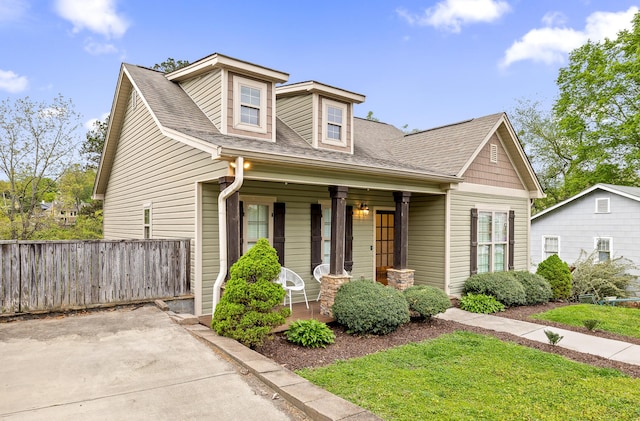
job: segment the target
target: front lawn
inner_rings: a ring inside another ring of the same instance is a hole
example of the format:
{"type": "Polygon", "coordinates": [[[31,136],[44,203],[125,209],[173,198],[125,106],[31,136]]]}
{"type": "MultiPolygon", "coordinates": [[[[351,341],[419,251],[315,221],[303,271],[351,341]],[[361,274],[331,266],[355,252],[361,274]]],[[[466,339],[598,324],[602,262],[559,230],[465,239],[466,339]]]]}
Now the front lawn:
{"type": "Polygon", "coordinates": [[[640,338],[640,309],[615,306],[588,304],[577,304],[557,308],[531,316],[534,319],[551,321],[574,326],[584,326],[584,320],[594,319],[601,321],[596,329],[631,337],[640,338]]]}
{"type": "Polygon", "coordinates": [[[467,420],[526,419],[554,420],[559,419],[640,419],[640,379],[632,379],[615,370],[599,368],[571,361],[554,354],[550,354],[490,337],[467,332],[460,331],[423,342],[406,345],[363,357],[335,363],[326,367],[299,370],[297,373],[323,388],[369,410],[386,420],[447,419],[467,420]]]}

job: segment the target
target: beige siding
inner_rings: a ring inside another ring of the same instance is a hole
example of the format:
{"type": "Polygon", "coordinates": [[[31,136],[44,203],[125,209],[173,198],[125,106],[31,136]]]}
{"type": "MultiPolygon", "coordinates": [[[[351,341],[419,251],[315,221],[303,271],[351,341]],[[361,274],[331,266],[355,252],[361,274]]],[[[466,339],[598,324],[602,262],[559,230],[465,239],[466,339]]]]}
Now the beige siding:
{"type": "Polygon", "coordinates": [[[437,196],[419,196],[411,198],[409,218],[409,234],[408,267],[415,270],[415,285],[430,285],[445,290],[445,195],[437,196]]]}
{"type": "Polygon", "coordinates": [[[180,84],[183,89],[219,130],[221,129],[222,107],[222,100],[221,69],[216,70],[186,81],[180,84]]]}
{"type": "MultiPolygon", "coordinates": [[[[152,238],[195,238],[195,225],[196,181],[206,179],[217,179],[218,176],[226,174],[226,162],[212,161],[210,155],[194,149],[162,135],[146,108],[139,103],[135,110],[128,109],[125,118],[119,142],[104,199],[104,238],[112,239],[143,238],[143,205],[152,203],[151,221],[152,238]]],[[[194,270],[196,244],[192,242],[192,268],[194,270]]],[[[192,283],[196,281],[194,271],[192,270],[192,283]]]]}
{"type": "Polygon", "coordinates": [[[463,176],[466,182],[501,187],[524,190],[524,187],[506,152],[496,134],[495,133],[480,152],[476,158],[465,172],[463,176]],[[492,145],[497,146],[497,162],[491,162],[490,158],[492,145]]]}
{"type": "Polygon", "coordinates": [[[307,141],[311,145],[313,141],[312,109],[313,107],[311,94],[281,98],[277,99],[277,116],[307,141]]]}
{"type": "Polygon", "coordinates": [[[492,195],[473,193],[467,193],[451,191],[451,241],[450,262],[451,268],[450,293],[460,295],[464,281],[470,276],[470,210],[475,207],[481,207],[485,209],[493,208],[500,210],[504,209],[515,210],[515,243],[514,264],[516,270],[528,270],[529,240],[528,236],[529,228],[528,212],[529,200],[525,198],[492,195]]]}

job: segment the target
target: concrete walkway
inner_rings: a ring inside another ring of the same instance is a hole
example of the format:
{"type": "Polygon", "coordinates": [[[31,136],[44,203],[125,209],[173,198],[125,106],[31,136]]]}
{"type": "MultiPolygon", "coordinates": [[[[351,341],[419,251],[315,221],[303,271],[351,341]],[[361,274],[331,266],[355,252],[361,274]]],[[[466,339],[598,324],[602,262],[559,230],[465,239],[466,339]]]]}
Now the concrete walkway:
{"type": "Polygon", "coordinates": [[[307,417],[283,399],[272,399],[275,393],[247,372],[241,373],[236,364],[231,363],[177,324],[165,313],[153,306],[145,306],[92,313],[0,323],[0,420],[201,420],[303,420],[307,417]]]}
{"type": "Polygon", "coordinates": [[[548,343],[548,339],[543,330],[550,330],[565,337],[556,345],[569,349],[635,365],[640,365],[640,346],[616,340],[608,339],[558,328],[496,316],[473,313],[455,308],[450,308],[445,313],[435,316],[442,319],[454,321],[463,324],[508,333],[535,341],[548,343]]]}

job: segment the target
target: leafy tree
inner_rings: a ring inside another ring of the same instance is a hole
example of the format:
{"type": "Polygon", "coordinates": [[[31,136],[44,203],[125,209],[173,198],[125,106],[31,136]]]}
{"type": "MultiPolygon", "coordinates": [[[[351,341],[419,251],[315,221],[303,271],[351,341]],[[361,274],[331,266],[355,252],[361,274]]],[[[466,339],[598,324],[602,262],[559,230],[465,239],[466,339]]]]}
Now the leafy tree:
{"type": "Polygon", "coordinates": [[[374,117],[374,115],[373,111],[369,111],[367,114],[366,119],[372,121],[379,122],[380,120],[376,117],[374,117]]]}
{"type": "Polygon", "coordinates": [[[88,203],[91,199],[96,173],[95,169],[89,168],[83,170],[79,164],[73,164],[64,172],[60,178],[58,185],[61,201],[66,205],[74,208],[80,210],[83,203],[88,203]]]}
{"type": "Polygon", "coordinates": [[[185,67],[190,64],[189,61],[183,60],[177,60],[177,61],[172,58],[166,58],[168,59],[158,64],[153,65],[152,69],[160,71],[164,73],[170,73],[183,67],[185,67]]]}
{"type": "Polygon", "coordinates": [[[77,145],[73,134],[79,125],[79,116],[75,111],[71,101],[58,96],[50,103],[32,101],[27,97],[13,101],[5,100],[0,103],[0,171],[8,181],[8,189],[4,194],[4,203],[0,210],[0,214],[6,216],[9,222],[9,238],[14,239],[29,239],[40,227],[42,220],[40,204],[44,193],[49,187],[49,179],[56,180],[68,166],[73,156],[73,152],[77,145]]]}
{"type": "Polygon", "coordinates": [[[109,121],[109,115],[103,121],[97,120],[94,122],[93,126],[86,134],[86,138],[81,147],[80,151],[87,161],[88,161],[87,168],[97,169],[100,163],[102,153],[106,139],[106,135],[109,121]]]}
{"type": "Polygon", "coordinates": [[[572,284],[572,275],[569,267],[567,263],[561,260],[557,254],[553,254],[540,263],[535,273],[546,279],[551,286],[553,294],[553,298],[558,299],[566,299],[571,296],[572,284]]]}

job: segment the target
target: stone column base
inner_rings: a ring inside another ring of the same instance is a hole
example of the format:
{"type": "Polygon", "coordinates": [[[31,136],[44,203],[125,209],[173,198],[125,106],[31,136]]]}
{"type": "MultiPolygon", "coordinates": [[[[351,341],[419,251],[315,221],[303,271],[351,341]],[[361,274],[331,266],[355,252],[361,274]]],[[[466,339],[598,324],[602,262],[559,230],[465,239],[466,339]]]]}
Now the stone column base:
{"type": "Polygon", "coordinates": [[[351,277],[350,275],[333,275],[329,274],[327,275],[323,275],[321,279],[321,284],[320,313],[326,316],[333,317],[331,307],[333,306],[336,294],[341,285],[350,281],[351,277]]]}
{"type": "Polygon", "coordinates": [[[387,269],[387,279],[388,285],[400,291],[403,291],[408,288],[414,285],[414,276],[415,270],[409,269],[387,269]]]}

